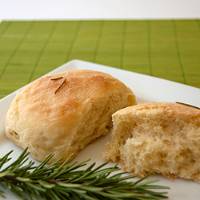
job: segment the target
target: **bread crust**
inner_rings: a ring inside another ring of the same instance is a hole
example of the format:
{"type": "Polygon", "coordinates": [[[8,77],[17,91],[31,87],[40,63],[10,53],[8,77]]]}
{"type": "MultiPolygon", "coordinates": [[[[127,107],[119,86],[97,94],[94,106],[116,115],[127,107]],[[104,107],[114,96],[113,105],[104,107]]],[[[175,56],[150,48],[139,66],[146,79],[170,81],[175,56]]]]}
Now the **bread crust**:
{"type": "Polygon", "coordinates": [[[104,73],[90,70],[72,70],[63,73],[50,76],[45,76],[35,81],[23,89],[13,100],[7,113],[6,122],[6,135],[18,145],[24,148],[28,147],[29,151],[35,159],[40,160],[44,159],[49,154],[54,154],[56,159],[68,160],[76,156],[78,152],[88,144],[98,137],[107,133],[111,122],[111,114],[121,108],[135,104],[135,97],[130,89],[126,87],[123,83],[109,75],[104,73]],[[100,123],[96,123],[98,120],[100,123]]]}
{"type": "Polygon", "coordinates": [[[111,161],[120,163],[125,170],[131,172],[135,175],[140,176],[144,176],[154,174],[160,174],[172,178],[178,177],[200,181],[200,110],[192,107],[175,103],[144,103],[122,109],[113,114],[113,125],[112,138],[108,146],[106,154],[106,159],[111,161]]]}

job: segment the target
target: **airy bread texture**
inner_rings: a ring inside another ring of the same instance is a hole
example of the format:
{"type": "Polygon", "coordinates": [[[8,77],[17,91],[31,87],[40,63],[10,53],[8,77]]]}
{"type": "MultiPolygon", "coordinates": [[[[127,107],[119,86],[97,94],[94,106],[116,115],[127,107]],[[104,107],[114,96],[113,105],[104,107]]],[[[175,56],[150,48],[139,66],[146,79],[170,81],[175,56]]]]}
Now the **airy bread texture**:
{"type": "Polygon", "coordinates": [[[28,147],[28,149],[34,158],[38,160],[43,160],[48,154],[54,154],[55,160],[69,160],[75,157],[80,150],[97,138],[107,133],[110,129],[112,125],[111,117],[113,113],[122,108],[135,104],[135,97],[130,89],[126,87],[123,83],[109,75],[104,73],[90,70],[72,70],[64,73],[51,76],[45,76],[35,81],[29,85],[15,97],[9,108],[6,119],[6,135],[18,145],[24,148],[28,147]]]}
{"type": "Polygon", "coordinates": [[[174,103],[147,103],[145,104],[140,104],[122,109],[113,114],[113,128],[111,141],[108,145],[106,156],[107,160],[120,163],[125,170],[132,173],[137,176],[144,176],[154,174],[159,174],[173,178],[178,177],[200,181],[200,110],[198,109],[187,106],[174,103]]]}

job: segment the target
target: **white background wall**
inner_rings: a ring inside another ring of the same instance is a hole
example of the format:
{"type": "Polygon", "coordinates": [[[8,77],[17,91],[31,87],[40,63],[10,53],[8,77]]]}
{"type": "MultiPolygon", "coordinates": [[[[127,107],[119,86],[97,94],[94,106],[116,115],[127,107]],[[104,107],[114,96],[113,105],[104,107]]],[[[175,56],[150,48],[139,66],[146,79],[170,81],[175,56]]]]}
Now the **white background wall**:
{"type": "Polygon", "coordinates": [[[52,18],[50,19],[89,18],[200,18],[200,0],[0,0],[0,19],[47,19],[52,18]]]}

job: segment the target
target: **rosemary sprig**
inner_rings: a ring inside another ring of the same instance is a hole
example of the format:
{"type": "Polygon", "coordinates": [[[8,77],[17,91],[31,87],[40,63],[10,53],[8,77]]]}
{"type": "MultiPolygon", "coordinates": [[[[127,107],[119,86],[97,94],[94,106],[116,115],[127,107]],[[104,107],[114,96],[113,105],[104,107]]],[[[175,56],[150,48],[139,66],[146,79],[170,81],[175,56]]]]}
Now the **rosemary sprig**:
{"type": "MultiPolygon", "coordinates": [[[[36,199],[53,200],[100,200],[104,199],[111,200],[121,200],[125,199],[140,200],[153,200],[166,199],[167,191],[168,187],[158,185],[154,182],[145,179],[135,180],[134,177],[130,176],[126,173],[120,173],[118,166],[109,167],[106,163],[98,166],[94,163],[89,165],[88,162],[77,163],[67,162],[64,163],[56,162],[50,165],[48,163],[52,156],[48,156],[44,161],[37,165],[28,158],[29,154],[27,148],[16,160],[10,164],[11,156],[12,151],[0,158],[0,184],[3,188],[8,189],[22,199],[32,200],[36,199]]],[[[4,191],[0,191],[1,196],[4,196],[4,191]]]]}

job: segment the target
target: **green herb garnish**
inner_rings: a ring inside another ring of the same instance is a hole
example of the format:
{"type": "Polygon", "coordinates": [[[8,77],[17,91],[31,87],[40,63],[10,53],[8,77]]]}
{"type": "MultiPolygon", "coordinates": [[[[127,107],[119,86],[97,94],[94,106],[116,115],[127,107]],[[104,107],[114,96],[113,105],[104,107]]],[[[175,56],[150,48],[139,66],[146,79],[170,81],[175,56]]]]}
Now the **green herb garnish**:
{"type": "MultiPolygon", "coordinates": [[[[52,164],[47,164],[53,156],[48,156],[41,164],[37,164],[28,158],[29,154],[27,148],[17,159],[10,164],[11,156],[12,151],[0,158],[0,184],[1,188],[8,189],[22,199],[33,200],[45,199],[46,200],[100,200],[104,199],[111,200],[121,200],[125,199],[140,200],[153,200],[166,199],[167,191],[168,187],[157,185],[155,181],[151,181],[144,179],[135,180],[135,177],[131,176],[126,173],[121,173],[119,168],[116,166],[109,167],[106,163],[98,166],[94,164],[88,164],[88,161],[80,163],[65,162],[65,163],[56,162],[52,164]]],[[[0,190],[0,195],[4,197],[4,191],[0,190]]]]}

